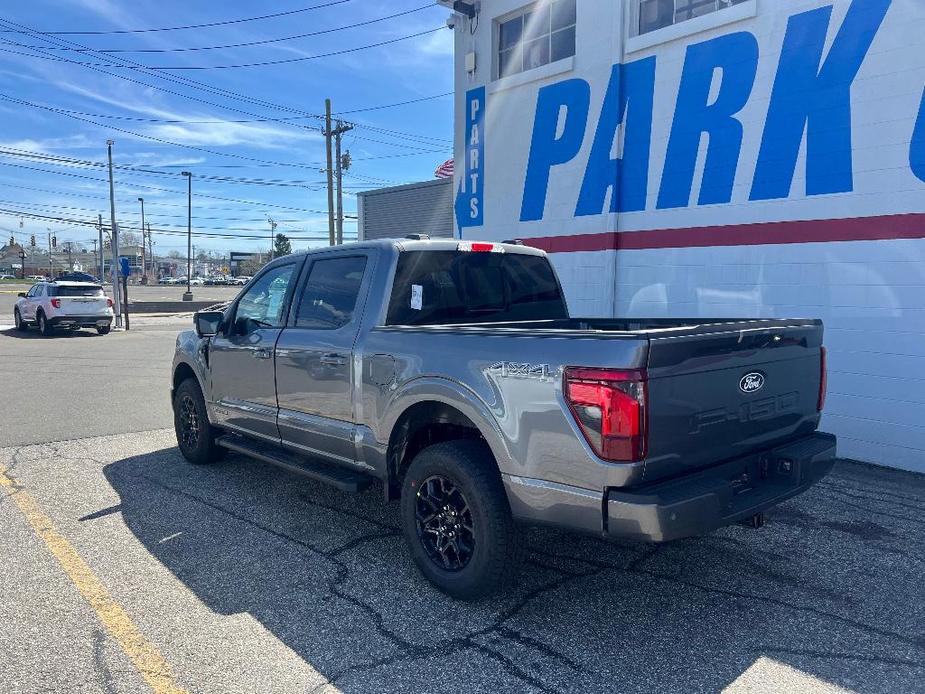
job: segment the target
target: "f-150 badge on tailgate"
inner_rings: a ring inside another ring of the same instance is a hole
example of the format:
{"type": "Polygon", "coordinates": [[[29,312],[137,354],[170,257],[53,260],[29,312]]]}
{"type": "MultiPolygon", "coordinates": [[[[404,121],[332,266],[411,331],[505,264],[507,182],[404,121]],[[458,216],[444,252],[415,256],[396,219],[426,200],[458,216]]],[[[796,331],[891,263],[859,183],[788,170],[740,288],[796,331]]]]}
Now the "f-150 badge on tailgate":
{"type": "Polygon", "coordinates": [[[740,390],[745,393],[751,393],[759,391],[765,385],[765,376],[759,372],[751,372],[742,377],[739,383],[740,390]]]}

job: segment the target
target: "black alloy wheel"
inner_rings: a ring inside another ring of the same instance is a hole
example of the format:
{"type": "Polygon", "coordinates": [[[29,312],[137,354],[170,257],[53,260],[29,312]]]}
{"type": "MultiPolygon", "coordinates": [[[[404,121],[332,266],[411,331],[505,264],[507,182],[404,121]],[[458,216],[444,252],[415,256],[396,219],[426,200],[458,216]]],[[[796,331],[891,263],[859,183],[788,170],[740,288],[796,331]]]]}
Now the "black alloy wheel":
{"type": "Polygon", "coordinates": [[[195,402],[190,394],[182,394],[178,403],[177,434],[181,445],[191,450],[197,449],[199,444],[201,433],[200,421],[195,402]]]}
{"type": "Polygon", "coordinates": [[[435,475],[425,480],[417,490],[415,504],[417,534],[429,558],[439,567],[448,571],[460,571],[469,563],[475,549],[475,537],[473,517],[466,498],[455,483],[443,476],[435,475]]]}

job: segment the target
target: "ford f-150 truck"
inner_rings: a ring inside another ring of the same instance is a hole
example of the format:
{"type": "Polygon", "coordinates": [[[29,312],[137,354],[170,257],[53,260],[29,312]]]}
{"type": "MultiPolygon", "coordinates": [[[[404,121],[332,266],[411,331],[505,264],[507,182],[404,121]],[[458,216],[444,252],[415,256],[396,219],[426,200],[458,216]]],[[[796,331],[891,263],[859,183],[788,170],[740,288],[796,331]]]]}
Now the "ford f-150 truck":
{"type": "Polygon", "coordinates": [[[352,244],[281,257],[268,264],[223,311],[199,311],[194,330],[178,335],[171,393],[179,449],[190,463],[207,464],[229,449],[352,492],[380,480],[387,500],[399,499],[401,526],[417,566],[433,584],[454,597],[473,600],[513,579],[523,547],[519,527],[525,524],[546,524],[605,536],[667,542],[738,522],[759,524],[763,511],[807,489],[832,469],[836,438],[817,431],[825,396],[826,372],[822,323],[814,319],[587,319],[570,317],[561,286],[545,253],[523,245],[413,238],[352,244]]]}

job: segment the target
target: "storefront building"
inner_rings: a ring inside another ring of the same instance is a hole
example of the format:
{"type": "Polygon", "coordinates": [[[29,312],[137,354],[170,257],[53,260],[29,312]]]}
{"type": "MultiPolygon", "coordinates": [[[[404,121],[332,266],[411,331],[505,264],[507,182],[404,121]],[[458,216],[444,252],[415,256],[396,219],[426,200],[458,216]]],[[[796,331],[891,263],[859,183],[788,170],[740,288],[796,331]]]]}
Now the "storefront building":
{"type": "Polygon", "coordinates": [[[556,0],[525,4],[519,0],[455,3],[456,58],[455,203],[457,234],[464,238],[518,239],[551,252],[575,316],[820,317],[825,321],[830,373],[824,428],[839,435],[842,456],[925,472],[925,1],[913,0],[556,0]]]}

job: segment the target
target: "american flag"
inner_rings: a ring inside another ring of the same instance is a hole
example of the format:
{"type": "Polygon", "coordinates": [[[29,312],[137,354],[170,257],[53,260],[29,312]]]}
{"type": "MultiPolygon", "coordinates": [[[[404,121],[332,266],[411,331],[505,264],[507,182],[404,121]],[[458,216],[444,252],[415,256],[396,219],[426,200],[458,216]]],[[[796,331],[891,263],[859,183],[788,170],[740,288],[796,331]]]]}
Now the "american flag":
{"type": "Polygon", "coordinates": [[[449,159],[442,164],[435,170],[434,174],[436,178],[450,178],[454,176],[454,159],[449,159]]]}

